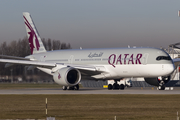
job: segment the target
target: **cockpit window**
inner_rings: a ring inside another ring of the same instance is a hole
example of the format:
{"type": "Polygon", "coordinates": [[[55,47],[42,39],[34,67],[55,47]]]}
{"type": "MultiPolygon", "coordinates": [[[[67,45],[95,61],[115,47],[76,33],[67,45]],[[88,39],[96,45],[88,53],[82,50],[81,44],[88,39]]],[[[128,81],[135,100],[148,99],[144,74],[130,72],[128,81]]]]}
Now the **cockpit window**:
{"type": "Polygon", "coordinates": [[[156,59],[157,61],[162,60],[171,60],[170,56],[158,56],[156,59]]]}

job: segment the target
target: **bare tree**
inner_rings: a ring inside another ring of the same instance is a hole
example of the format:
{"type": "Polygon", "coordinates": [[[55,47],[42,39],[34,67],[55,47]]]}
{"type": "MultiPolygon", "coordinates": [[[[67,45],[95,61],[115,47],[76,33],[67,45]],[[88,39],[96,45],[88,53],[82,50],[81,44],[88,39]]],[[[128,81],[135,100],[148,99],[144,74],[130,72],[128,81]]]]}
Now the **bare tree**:
{"type": "MultiPolygon", "coordinates": [[[[22,39],[20,39],[17,41],[13,41],[7,44],[8,43],[4,42],[1,44],[0,45],[0,54],[3,55],[15,56],[20,57],[24,57],[30,55],[31,52],[30,51],[29,42],[27,37],[26,37],[22,39]]],[[[71,49],[71,48],[70,44],[62,43],[61,44],[60,40],[43,39],[42,40],[42,41],[47,51],[55,50],[66,49],[71,49]]],[[[0,75],[10,75],[10,69],[13,69],[13,75],[24,75],[25,77],[24,70],[24,66],[22,65],[15,65],[11,67],[8,69],[4,69],[4,67],[5,63],[0,63],[0,75]]],[[[45,75],[41,72],[37,72],[39,71],[35,70],[35,73],[40,74],[42,74],[43,77],[45,75]]],[[[32,72],[28,72],[28,74],[32,74],[32,72]]]]}
{"type": "Polygon", "coordinates": [[[52,43],[51,39],[48,39],[48,50],[47,48],[48,51],[52,50],[52,43]]]}

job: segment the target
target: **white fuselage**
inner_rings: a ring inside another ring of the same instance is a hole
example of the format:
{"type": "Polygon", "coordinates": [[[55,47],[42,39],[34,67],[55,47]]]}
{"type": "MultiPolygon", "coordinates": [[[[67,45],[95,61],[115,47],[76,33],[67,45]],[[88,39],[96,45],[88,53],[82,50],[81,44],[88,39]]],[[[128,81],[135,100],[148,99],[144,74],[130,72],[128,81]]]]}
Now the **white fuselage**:
{"type": "Polygon", "coordinates": [[[126,77],[152,77],[167,76],[173,72],[174,68],[173,62],[172,61],[168,54],[164,51],[160,49],[152,48],[119,48],[115,49],[96,49],[74,50],[63,50],[53,51],[36,54],[27,57],[33,59],[34,59],[38,61],[53,62],[57,64],[65,64],[86,66],[87,65],[94,66],[97,70],[98,71],[105,71],[105,72],[98,75],[89,75],[92,77],[96,79],[118,79],[126,77]],[[166,58],[164,59],[157,60],[158,56],[163,56],[166,58]]]}

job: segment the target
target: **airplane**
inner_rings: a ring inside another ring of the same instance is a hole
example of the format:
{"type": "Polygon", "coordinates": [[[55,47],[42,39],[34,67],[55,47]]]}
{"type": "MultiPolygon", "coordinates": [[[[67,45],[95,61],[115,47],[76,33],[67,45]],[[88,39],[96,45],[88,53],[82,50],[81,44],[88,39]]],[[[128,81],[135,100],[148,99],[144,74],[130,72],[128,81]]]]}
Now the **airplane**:
{"type": "Polygon", "coordinates": [[[124,78],[139,77],[144,77],[145,81],[150,84],[156,86],[161,90],[165,90],[165,85],[170,81],[170,77],[177,65],[175,67],[174,62],[171,58],[168,53],[161,49],[155,48],[144,47],[136,48],[112,48],[90,49],[70,49],[62,50],[46,51],[35,25],[29,12],[23,12],[23,15],[31,52],[31,55],[24,57],[26,58],[18,57],[1,55],[6,59],[0,59],[0,62],[11,64],[19,64],[28,65],[30,69],[36,68],[46,73],[51,75],[56,83],[63,86],[63,90],[69,89],[70,90],[79,90],[79,85],[80,81],[84,79],[93,80],[107,80],[114,79],[114,85],[109,84],[107,89],[112,90],[119,89],[124,90],[125,86],[122,84],[120,85],[116,83],[124,78]]]}

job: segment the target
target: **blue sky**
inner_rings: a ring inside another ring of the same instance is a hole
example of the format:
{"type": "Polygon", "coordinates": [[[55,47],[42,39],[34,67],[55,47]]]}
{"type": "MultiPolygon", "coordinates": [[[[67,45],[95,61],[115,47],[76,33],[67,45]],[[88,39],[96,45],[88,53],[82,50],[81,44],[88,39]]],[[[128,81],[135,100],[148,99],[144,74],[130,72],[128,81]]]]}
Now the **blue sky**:
{"type": "Polygon", "coordinates": [[[30,12],[33,19],[40,34],[41,38],[47,38],[59,40],[63,42],[70,43],[73,48],[105,48],[120,47],[135,46],[142,47],[140,46],[149,47],[166,47],[170,44],[180,42],[180,19],[177,15],[177,11],[180,10],[180,0],[1,0],[0,3],[0,42],[16,40],[24,38],[26,35],[25,27],[22,15],[22,12],[30,12]]]}

